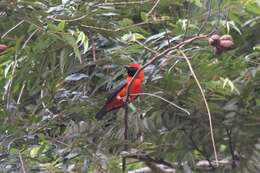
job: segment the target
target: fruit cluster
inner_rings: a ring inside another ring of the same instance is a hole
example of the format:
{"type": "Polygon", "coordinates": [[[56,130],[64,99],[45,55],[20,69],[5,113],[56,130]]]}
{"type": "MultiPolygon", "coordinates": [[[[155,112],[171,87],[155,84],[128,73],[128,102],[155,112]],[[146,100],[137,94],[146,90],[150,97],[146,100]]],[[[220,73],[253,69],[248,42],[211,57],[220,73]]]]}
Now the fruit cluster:
{"type": "Polygon", "coordinates": [[[220,54],[224,52],[225,51],[230,50],[234,48],[234,43],[233,39],[231,35],[225,35],[219,36],[218,34],[214,34],[208,38],[208,41],[210,45],[214,47],[214,53],[216,54],[220,54]]]}

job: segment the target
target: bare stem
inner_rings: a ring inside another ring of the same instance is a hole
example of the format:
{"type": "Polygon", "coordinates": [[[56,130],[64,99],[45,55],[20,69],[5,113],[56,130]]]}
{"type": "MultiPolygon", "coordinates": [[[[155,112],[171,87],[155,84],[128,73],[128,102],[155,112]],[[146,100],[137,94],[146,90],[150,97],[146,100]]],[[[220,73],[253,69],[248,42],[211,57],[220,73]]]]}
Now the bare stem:
{"type": "Polygon", "coordinates": [[[185,59],[192,74],[192,75],[194,78],[200,91],[207,110],[209,121],[210,131],[212,143],[213,148],[214,152],[215,159],[217,167],[218,167],[218,159],[215,143],[213,128],[212,122],[212,118],[211,114],[206,98],[203,90],[198,79],[197,78],[195,73],[188,58],[182,50],[181,49],[179,50],[181,54],[182,54],[185,59]]]}
{"type": "Polygon", "coordinates": [[[148,15],[150,15],[154,10],[157,6],[159,4],[160,0],[157,0],[157,1],[147,14],[148,15]]]}
{"type": "Polygon", "coordinates": [[[5,33],[1,36],[1,39],[3,39],[6,35],[12,31],[24,22],[24,20],[21,21],[10,29],[5,33]]]}
{"type": "Polygon", "coordinates": [[[151,93],[140,93],[138,94],[129,94],[132,95],[146,95],[150,96],[155,97],[164,101],[177,108],[181,110],[187,114],[190,115],[190,112],[184,108],[183,108],[172,102],[158,95],[151,93]]]}

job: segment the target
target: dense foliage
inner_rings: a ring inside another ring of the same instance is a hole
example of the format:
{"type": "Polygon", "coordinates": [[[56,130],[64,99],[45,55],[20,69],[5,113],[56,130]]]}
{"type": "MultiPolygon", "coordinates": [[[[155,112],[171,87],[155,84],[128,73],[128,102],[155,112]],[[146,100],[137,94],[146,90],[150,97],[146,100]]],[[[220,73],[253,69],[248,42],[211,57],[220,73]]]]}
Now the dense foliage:
{"type": "Polygon", "coordinates": [[[128,154],[141,153],[143,157],[132,157],[127,159],[127,171],[135,170],[146,166],[153,168],[152,164],[162,164],[172,167],[178,172],[260,172],[260,37],[260,4],[258,0],[188,0],[184,1],[176,0],[111,1],[57,0],[1,0],[0,5],[0,24],[1,44],[9,46],[0,49],[0,93],[1,97],[0,122],[0,168],[1,172],[122,172],[122,162],[120,153],[124,150],[124,145],[128,143],[128,154]],[[221,35],[230,34],[234,38],[235,48],[217,55],[206,39],[198,39],[178,49],[173,49],[145,68],[146,80],[143,89],[144,94],[135,102],[129,104],[128,139],[124,141],[124,109],[109,113],[105,120],[95,121],[95,114],[103,104],[110,90],[118,84],[125,76],[124,65],[134,62],[145,64],[154,56],[188,39],[202,34],[209,35],[214,33],[221,35]],[[182,53],[187,56],[202,87],[211,113],[217,153],[220,164],[216,166],[209,124],[208,113],[201,93],[182,53]],[[173,105],[173,103],[188,111],[190,115],[173,105]]]}

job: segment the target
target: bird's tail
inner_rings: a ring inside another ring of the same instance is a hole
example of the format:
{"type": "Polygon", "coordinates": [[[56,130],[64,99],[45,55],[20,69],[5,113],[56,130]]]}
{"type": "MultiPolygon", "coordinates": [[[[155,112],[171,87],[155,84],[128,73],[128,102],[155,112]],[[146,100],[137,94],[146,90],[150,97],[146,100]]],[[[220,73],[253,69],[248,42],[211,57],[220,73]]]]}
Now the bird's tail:
{"type": "Polygon", "coordinates": [[[107,112],[105,107],[105,106],[101,108],[103,109],[101,109],[97,112],[95,117],[97,120],[101,120],[105,115],[107,112]]]}

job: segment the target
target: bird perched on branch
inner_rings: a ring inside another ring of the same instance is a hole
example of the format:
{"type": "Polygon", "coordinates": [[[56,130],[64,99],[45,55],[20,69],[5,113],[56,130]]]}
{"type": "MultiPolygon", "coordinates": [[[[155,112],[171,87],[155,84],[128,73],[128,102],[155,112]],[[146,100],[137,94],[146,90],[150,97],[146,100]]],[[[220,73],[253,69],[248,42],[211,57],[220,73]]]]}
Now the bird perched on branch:
{"type": "MultiPolygon", "coordinates": [[[[104,106],[96,113],[96,119],[99,120],[103,118],[107,112],[120,108],[123,106],[124,106],[126,99],[129,85],[131,80],[139,68],[141,68],[141,65],[139,64],[134,63],[127,66],[125,66],[127,73],[128,74],[126,79],[120,82],[118,86],[113,90],[111,94],[107,99],[104,106]]],[[[138,96],[142,89],[142,84],[144,80],[144,72],[142,69],[138,74],[133,81],[132,86],[131,84],[130,91],[128,101],[131,102],[135,100],[138,96]]]]}

